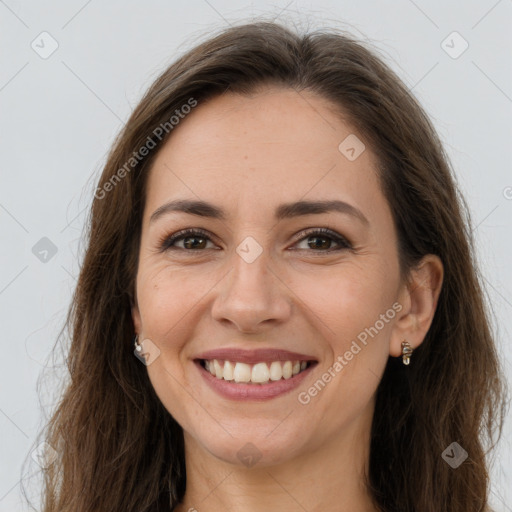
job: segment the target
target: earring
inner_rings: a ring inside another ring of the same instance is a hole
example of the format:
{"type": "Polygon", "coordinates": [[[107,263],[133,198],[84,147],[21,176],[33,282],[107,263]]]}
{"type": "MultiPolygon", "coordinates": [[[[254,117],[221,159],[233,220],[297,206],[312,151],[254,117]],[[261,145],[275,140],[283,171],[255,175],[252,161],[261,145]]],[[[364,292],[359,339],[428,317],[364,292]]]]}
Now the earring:
{"type": "Polygon", "coordinates": [[[134,342],[135,350],[140,353],[142,351],[142,347],[138,342],[138,335],[135,335],[134,342]]]}
{"type": "Polygon", "coordinates": [[[409,365],[411,356],[413,352],[413,350],[408,341],[403,341],[401,345],[402,345],[402,352],[403,364],[405,365],[409,365]]]}

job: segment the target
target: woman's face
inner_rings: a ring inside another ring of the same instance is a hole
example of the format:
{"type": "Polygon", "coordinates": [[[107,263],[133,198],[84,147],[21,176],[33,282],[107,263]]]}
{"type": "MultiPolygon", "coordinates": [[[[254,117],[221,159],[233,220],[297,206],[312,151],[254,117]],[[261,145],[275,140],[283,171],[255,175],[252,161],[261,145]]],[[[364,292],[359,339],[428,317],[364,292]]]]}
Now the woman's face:
{"type": "Polygon", "coordinates": [[[155,160],[149,176],[137,276],[137,305],[132,311],[135,326],[146,351],[153,354],[146,365],[151,382],[162,403],[183,428],[189,448],[240,465],[259,458],[260,464],[276,464],[327,447],[345,433],[368,427],[373,411],[373,397],[390,354],[398,356],[401,339],[397,327],[403,289],[399,277],[397,240],[390,209],[380,189],[375,172],[377,161],[365,140],[335,114],[332,105],[312,93],[270,88],[249,97],[229,93],[198,106],[178,124],[155,160]],[[185,229],[202,231],[170,241],[171,235],[185,229]],[[337,202],[332,209],[313,205],[318,202],[337,202]]]}

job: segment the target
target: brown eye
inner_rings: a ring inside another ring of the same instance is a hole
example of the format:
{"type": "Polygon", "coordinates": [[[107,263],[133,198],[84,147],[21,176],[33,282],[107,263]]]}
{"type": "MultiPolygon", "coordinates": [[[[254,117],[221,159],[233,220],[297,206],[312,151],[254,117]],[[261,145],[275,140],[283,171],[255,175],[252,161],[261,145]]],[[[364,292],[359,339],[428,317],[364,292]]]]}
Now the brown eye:
{"type": "MultiPolygon", "coordinates": [[[[351,249],[352,247],[350,243],[345,238],[330,230],[323,228],[300,234],[305,235],[299,242],[306,241],[307,247],[315,252],[329,252],[346,249],[351,249]],[[333,242],[337,244],[338,248],[332,248],[332,244],[333,242]]],[[[308,250],[305,248],[300,248],[296,250],[308,250]]]]}
{"type": "Polygon", "coordinates": [[[206,244],[212,240],[210,238],[203,230],[191,229],[180,231],[168,237],[164,237],[160,244],[160,248],[162,251],[176,249],[191,251],[207,249],[206,244]],[[176,242],[183,241],[183,247],[176,246],[176,242]]]}
{"type": "Polygon", "coordinates": [[[189,249],[203,249],[205,248],[206,238],[201,236],[189,236],[185,237],[181,237],[181,238],[184,242],[184,248],[189,249]]]}

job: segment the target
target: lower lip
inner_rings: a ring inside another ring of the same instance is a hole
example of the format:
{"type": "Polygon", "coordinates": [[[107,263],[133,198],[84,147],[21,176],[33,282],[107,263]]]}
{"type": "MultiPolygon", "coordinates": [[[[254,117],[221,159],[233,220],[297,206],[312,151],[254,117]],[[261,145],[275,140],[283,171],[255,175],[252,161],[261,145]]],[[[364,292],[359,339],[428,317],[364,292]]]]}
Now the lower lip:
{"type": "Polygon", "coordinates": [[[236,383],[215,377],[201,365],[200,361],[194,361],[200,373],[210,387],[221,396],[234,400],[260,400],[258,401],[268,400],[285,394],[298,387],[317,363],[312,363],[304,370],[288,379],[282,379],[278,381],[270,381],[265,384],[256,384],[236,383]]]}

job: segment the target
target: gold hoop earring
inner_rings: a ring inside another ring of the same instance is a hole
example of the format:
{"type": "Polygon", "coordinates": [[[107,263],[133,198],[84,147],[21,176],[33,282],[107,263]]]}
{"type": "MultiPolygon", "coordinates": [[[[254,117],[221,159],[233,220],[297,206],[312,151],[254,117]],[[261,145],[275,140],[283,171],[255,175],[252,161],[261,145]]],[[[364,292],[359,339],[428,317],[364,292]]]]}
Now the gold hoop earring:
{"type": "Polygon", "coordinates": [[[403,364],[405,365],[409,365],[411,356],[413,352],[413,350],[408,341],[403,341],[401,345],[402,345],[402,354],[403,364]]]}

